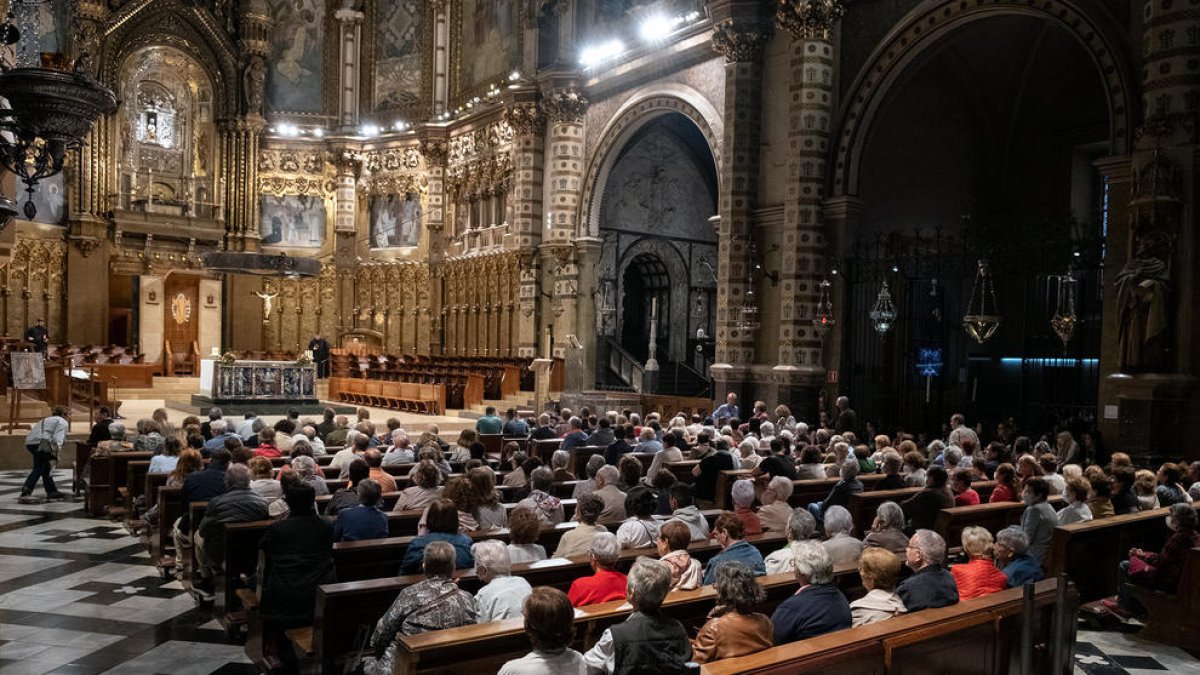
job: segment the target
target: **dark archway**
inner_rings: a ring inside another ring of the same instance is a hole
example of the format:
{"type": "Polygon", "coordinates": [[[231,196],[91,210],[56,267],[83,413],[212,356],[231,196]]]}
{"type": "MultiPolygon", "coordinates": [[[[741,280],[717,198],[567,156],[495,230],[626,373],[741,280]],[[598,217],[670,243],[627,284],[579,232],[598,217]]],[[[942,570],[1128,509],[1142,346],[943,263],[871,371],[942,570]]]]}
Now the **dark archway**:
{"type": "Polygon", "coordinates": [[[670,324],[662,318],[670,315],[670,278],[666,265],[656,254],[644,253],[636,256],[625,269],[622,280],[622,321],[621,347],[644,362],[649,357],[648,340],[652,316],[657,313],[658,319],[657,341],[660,346],[656,356],[666,358],[669,350],[662,348],[670,343],[670,324]]]}

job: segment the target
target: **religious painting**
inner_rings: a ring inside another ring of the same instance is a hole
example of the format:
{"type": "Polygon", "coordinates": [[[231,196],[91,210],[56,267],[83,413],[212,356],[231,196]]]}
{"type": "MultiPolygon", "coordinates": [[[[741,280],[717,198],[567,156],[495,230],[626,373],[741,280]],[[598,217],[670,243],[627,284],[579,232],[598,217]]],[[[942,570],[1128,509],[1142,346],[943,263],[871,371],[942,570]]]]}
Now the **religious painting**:
{"type": "Polygon", "coordinates": [[[43,354],[39,352],[12,352],[10,356],[11,362],[13,388],[24,390],[35,390],[46,389],[46,379],[43,354]]]}
{"type": "Polygon", "coordinates": [[[17,184],[18,188],[16,199],[20,207],[27,200],[31,198],[36,210],[33,222],[57,225],[65,224],[66,213],[65,184],[63,174],[59,173],[53,176],[39,180],[31,197],[25,190],[25,186],[22,182],[17,184]]]}
{"type": "Polygon", "coordinates": [[[373,248],[408,247],[417,245],[422,234],[423,214],[418,194],[411,193],[403,194],[373,195],[369,202],[370,223],[370,243],[373,248]]]}
{"type": "Polygon", "coordinates": [[[271,110],[283,112],[324,113],[324,52],[326,9],[324,0],[270,0],[270,12],[273,24],[270,66],[267,73],[266,94],[268,106],[271,110]]]}
{"type": "Polygon", "coordinates": [[[422,104],[423,63],[421,37],[423,33],[421,6],[420,0],[394,0],[376,5],[374,93],[374,107],[378,110],[416,111],[422,104]]]}
{"type": "Polygon", "coordinates": [[[324,243],[327,215],[324,201],[320,196],[302,195],[262,195],[260,203],[260,228],[263,246],[296,247],[314,248],[319,247],[324,243]]]}
{"type": "Polygon", "coordinates": [[[520,3],[515,0],[463,0],[460,21],[463,48],[460,55],[459,94],[468,93],[483,85],[505,78],[519,62],[521,51],[520,3]]]}

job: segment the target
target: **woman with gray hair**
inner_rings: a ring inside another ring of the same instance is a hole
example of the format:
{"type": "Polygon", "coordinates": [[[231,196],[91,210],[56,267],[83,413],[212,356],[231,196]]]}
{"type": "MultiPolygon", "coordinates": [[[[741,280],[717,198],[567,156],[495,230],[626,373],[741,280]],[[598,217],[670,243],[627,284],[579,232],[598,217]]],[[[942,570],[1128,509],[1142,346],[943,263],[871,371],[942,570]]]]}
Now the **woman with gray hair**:
{"type": "Polygon", "coordinates": [[[549,492],[553,484],[553,473],[548,467],[540,466],[532,471],[530,478],[532,489],[528,496],[521,500],[518,505],[530,509],[536,514],[543,525],[554,526],[564,521],[564,509],[560,500],[549,492]]]}
{"type": "Polygon", "coordinates": [[[744,534],[750,535],[763,533],[763,525],[757,513],[753,510],[752,506],[755,499],[755,489],[753,481],[746,479],[740,479],[735,481],[731,489],[731,494],[735,509],[734,513],[743,524],[744,534]]]}
{"type": "MultiPolygon", "coordinates": [[[[594,534],[591,546],[588,552],[593,575],[574,579],[567,594],[573,606],[578,607],[626,598],[626,576],[614,568],[620,556],[620,547],[615,535],[605,531],[594,534]]],[[[670,580],[668,570],[668,586],[670,580]]]]}
{"type": "Polygon", "coordinates": [[[575,476],[568,468],[570,457],[569,451],[561,450],[555,450],[551,457],[551,468],[554,473],[554,480],[557,482],[577,480],[575,476]]]}
{"type": "Polygon", "coordinates": [[[997,533],[993,550],[997,567],[1001,569],[1006,577],[1008,587],[1018,587],[1041,580],[1043,576],[1042,566],[1028,552],[1028,539],[1023,529],[1018,525],[1013,525],[1003,529],[997,533]]]}
{"type": "Polygon", "coordinates": [[[290,466],[298,475],[302,482],[313,487],[314,491],[317,496],[329,494],[327,485],[324,479],[316,474],[317,463],[313,458],[306,455],[299,455],[292,459],[290,466]]]}
{"type": "Polygon", "coordinates": [[[829,556],[833,565],[837,566],[857,563],[861,555],[864,543],[851,535],[854,525],[850,512],[846,508],[839,506],[832,506],[827,509],[825,513],[824,527],[827,538],[822,544],[829,556]]]}
{"type": "Polygon", "coordinates": [[[772,646],[773,629],[769,617],[754,610],[765,600],[765,591],[757,582],[751,570],[745,564],[734,562],[718,568],[715,581],[717,596],[716,606],[708,615],[708,619],[692,642],[693,660],[698,663],[703,663],[755,653],[772,646]]]}
{"type": "Polygon", "coordinates": [[[801,541],[793,544],[795,574],[800,590],[780,604],[771,617],[774,630],[774,644],[781,645],[851,627],[852,616],[848,601],[842,593],[833,583],[833,566],[826,551],[819,543],[812,541],[801,541]]]}
{"type": "Polygon", "coordinates": [[[774,531],[786,531],[787,523],[791,515],[792,509],[788,502],[794,490],[794,482],[785,476],[776,476],[769,481],[759,498],[762,505],[759,509],[757,514],[763,529],[774,531]]]}
{"type": "Polygon", "coordinates": [[[746,438],[738,445],[739,455],[739,468],[745,470],[751,470],[756,468],[761,462],[763,458],[758,453],[759,443],[752,438],[746,438]]]}
{"type": "Polygon", "coordinates": [[[477,593],[475,598],[478,608],[478,622],[482,623],[521,616],[522,609],[525,599],[532,593],[532,587],[524,578],[511,575],[511,558],[506,544],[497,540],[487,540],[473,544],[472,551],[475,561],[476,576],[485,584],[477,593]]]}
{"type": "Polygon", "coordinates": [[[1200,536],[1197,532],[1198,517],[1194,507],[1188,503],[1171,504],[1166,515],[1166,525],[1171,534],[1159,553],[1150,552],[1137,548],[1129,550],[1129,559],[1119,564],[1118,600],[1104,599],[1103,606],[1119,618],[1127,618],[1135,614],[1144,614],[1144,607],[1128,594],[1127,581],[1136,585],[1170,593],[1177,592],[1186,561],[1192,549],[1200,545],[1200,536]]]}
{"type": "Polygon", "coordinates": [[[606,464],[603,455],[596,454],[590,457],[585,466],[585,472],[586,478],[577,482],[572,494],[572,498],[578,500],[595,492],[596,486],[596,478],[597,474],[606,464]]]}
{"type": "Polygon", "coordinates": [[[133,445],[133,450],[138,451],[151,451],[157,454],[165,441],[165,437],[161,433],[158,424],[153,420],[144,418],[137,421],[137,435],[134,440],[133,445]]]}
{"type": "Polygon", "coordinates": [[[425,546],[422,565],[425,579],[401,590],[393,604],[377,624],[367,647],[373,655],[364,659],[363,670],[368,675],[390,675],[394,672],[398,635],[411,635],[477,623],[477,601],[468,593],[460,589],[451,578],[456,559],[455,547],[443,541],[434,541],[425,546]]]}
{"type": "Polygon", "coordinates": [[[879,505],[869,533],[864,537],[863,544],[867,547],[877,547],[885,549],[899,556],[904,556],[910,538],[904,534],[905,518],[902,508],[896,503],[892,501],[886,501],[879,505]]]}
{"type": "Polygon", "coordinates": [[[796,543],[811,540],[816,530],[816,522],[812,515],[805,508],[797,508],[792,510],[791,514],[788,520],[787,533],[788,544],[767,556],[764,561],[766,575],[777,574],[795,571],[794,547],[796,543]]]}
{"type": "Polygon", "coordinates": [[[864,489],[863,484],[858,478],[859,470],[859,464],[856,459],[851,458],[842,462],[840,469],[840,480],[833,486],[825,499],[819,502],[809,503],[808,509],[819,523],[823,520],[825,510],[833,506],[848,506],[851,494],[861,493],[864,489]]]}
{"type": "Polygon", "coordinates": [[[680,672],[692,656],[692,648],[683,624],[661,611],[661,606],[669,591],[671,580],[670,570],[664,562],[648,558],[639,558],[632,567],[627,582],[627,598],[634,611],[624,622],[606,629],[593,648],[583,656],[589,672],[611,673],[616,672],[680,672]]]}

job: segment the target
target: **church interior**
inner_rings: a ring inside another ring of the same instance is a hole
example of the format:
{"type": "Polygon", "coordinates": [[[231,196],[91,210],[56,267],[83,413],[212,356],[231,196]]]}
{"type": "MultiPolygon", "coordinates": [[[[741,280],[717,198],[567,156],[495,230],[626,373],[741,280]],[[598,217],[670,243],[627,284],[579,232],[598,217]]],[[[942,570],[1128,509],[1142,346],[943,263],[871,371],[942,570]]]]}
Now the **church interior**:
{"type": "Polygon", "coordinates": [[[0,0],[0,503],[0,673],[16,675],[330,673],[841,673],[1200,674],[1200,459],[1187,425],[1200,418],[1200,265],[1200,0],[0,0]]]}

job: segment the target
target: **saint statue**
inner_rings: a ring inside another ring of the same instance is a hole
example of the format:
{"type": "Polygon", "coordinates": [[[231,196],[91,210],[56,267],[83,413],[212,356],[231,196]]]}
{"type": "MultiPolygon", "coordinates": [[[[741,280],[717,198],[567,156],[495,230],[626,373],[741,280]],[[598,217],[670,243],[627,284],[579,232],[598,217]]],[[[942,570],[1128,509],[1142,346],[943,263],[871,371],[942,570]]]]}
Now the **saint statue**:
{"type": "Polygon", "coordinates": [[[269,323],[272,306],[272,302],[274,298],[278,297],[279,293],[257,292],[252,293],[263,301],[263,323],[268,324],[269,323]]]}
{"type": "Polygon", "coordinates": [[[1168,296],[1170,289],[1170,271],[1169,260],[1171,245],[1168,235],[1160,231],[1137,237],[1134,257],[1118,273],[1115,280],[1119,313],[1119,368],[1123,371],[1161,371],[1167,367],[1168,333],[1168,296]]]}
{"type": "Polygon", "coordinates": [[[252,114],[261,114],[263,106],[263,90],[266,74],[263,59],[259,57],[253,57],[246,66],[243,78],[243,88],[248,112],[252,114]]]}

